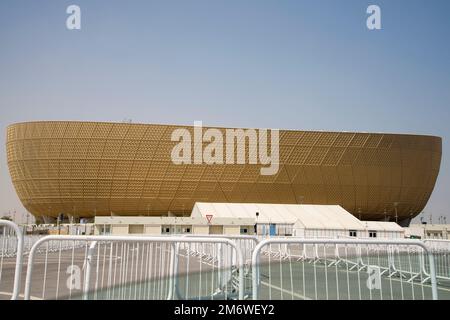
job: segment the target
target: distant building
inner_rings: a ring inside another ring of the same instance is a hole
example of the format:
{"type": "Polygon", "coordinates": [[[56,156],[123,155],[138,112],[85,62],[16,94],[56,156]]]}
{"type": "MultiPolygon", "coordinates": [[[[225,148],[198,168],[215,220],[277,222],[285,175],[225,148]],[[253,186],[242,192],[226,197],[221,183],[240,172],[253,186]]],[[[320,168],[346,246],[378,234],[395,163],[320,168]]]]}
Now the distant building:
{"type": "Polygon", "coordinates": [[[295,236],[305,238],[346,238],[350,237],[367,238],[404,238],[404,229],[394,222],[373,222],[361,221],[339,206],[335,205],[294,205],[272,204],[222,203],[196,203],[190,217],[170,217],[120,216],[107,217],[99,216],[95,217],[95,234],[128,235],[132,234],[147,235],[184,234],[203,235],[208,234],[223,235],[247,235],[274,236],[295,236]]]}
{"type": "Polygon", "coordinates": [[[410,237],[424,239],[450,239],[450,224],[412,224],[407,228],[405,228],[405,236],[410,237]]]}

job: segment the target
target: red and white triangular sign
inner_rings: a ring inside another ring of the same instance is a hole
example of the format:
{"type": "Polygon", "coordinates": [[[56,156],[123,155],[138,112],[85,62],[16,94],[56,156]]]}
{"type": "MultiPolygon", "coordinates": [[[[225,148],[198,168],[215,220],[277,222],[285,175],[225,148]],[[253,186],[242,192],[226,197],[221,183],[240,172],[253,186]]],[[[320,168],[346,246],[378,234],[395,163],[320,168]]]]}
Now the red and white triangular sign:
{"type": "Polygon", "coordinates": [[[209,225],[210,223],[211,225],[211,219],[212,221],[213,215],[212,214],[208,214],[206,215],[205,215],[209,225]]]}

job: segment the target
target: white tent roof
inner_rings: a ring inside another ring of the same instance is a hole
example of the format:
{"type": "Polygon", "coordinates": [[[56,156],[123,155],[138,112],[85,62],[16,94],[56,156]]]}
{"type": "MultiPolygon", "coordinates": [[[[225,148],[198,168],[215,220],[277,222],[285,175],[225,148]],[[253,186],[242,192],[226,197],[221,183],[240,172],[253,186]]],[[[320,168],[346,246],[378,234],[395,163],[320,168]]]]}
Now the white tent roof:
{"type": "Polygon", "coordinates": [[[194,207],[191,216],[194,217],[206,217],[206,215],[212,215],[214,220],[215,217],[226,218],[254,218],[256,223],[261,223],[268,224],[272,223],[277,224],[295,224],[296,227],[308,229],[335,229],[358,230],[364,230],[364,226],[358,219],[338,205],[308,205],[286,204],[266,204],[244,203],[209,203],[197,202],[194,207]],[[256,222],[256,212],[260,213],[256,222]]]}
{"type": "Polygon", "coordinates": [[[404,229],[396,223],[395,222],[375,221],[362,221],[362,222],[367,230],[387,231],[398,232],[404,232],[404,229]]]}

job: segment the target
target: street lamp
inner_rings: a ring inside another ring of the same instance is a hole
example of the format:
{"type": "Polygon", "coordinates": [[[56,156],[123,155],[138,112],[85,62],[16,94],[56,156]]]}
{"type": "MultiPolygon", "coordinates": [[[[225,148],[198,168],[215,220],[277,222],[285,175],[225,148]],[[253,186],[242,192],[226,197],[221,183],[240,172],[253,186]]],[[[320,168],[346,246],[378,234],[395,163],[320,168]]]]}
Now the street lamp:
{"type": "Polygon", "coordinates": [[[398,202],[394,202],[395,214],[396,223],[398,223],[398,215],[397,210],[398,202]]]}
{"type": "Polygon", "coordinates": [[[60,225],[61,227],[61,223],[63,220],[63,215],[61,212],[59,215],[58,213],[57,220],[57,225],[58,231],[58,235],[60,235],[61,230],[60,225]]]}

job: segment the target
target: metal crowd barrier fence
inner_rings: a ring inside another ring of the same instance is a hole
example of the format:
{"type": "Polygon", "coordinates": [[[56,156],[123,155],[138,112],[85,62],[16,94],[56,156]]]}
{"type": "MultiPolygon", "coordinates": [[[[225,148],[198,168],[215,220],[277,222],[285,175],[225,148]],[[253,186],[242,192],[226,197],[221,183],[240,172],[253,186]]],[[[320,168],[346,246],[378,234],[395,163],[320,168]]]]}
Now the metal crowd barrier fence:
{"type": "Polygon", "coordinates": [[[299,298],[304,299],[437,299],[437,281],[447,283],[450,279],[450,240],[423,240],[338,239],[283,237],[272,237],[260,242],[256,236],[233,235],[169,236],[148,237],[142,236],[23,236],[20,228],[12,222],[0,220],[0,288],[7,286],[12,290],[1,294],[10,294],[12,299],[18,299],[23,256],[29,252],[27,277],[25,285],[25,298],[115,299],[214,299],[247,298],[252,294],[253,299],[299,298]]]}
{"type": "Polygon", "coordinates": [[[259,299],[413,299],[437,299],[438,295],[434,262],[434,257],[424,243],[418,240],[386,240],[332,239],[272,238],[260,242],[255,248],[252,258],[252,299],[259,299]],[[427,260],[428,270],[423,269],[427,260]],[[425,280],[430,281],[431,285],[426,284],[425,280]]]}
{"type": "Polygon", "coordinates": [[[437,279],[442,281],[446,281],[446,282],[450,281],[450,240],[440,239],[425,239],[424,242],[433,254],[435,259],[436,275],[437,279]]]}
{"type": "Polygon", "coordinates": [[[258,238],[256,236],[244,235],[183,235],[189,237],[203,237],[207,238],[216,237],[224,238],[232,240],[241,251],[243,256],[244,265],[249,266],[251,262],[252,253],[254,249],[259,242],[258,238]]]}
{"type": "MultiPolygon", "coordinates": [[[[223,265],[223,271],[220,275],[222,284],[230,282],[234,284],[236,283],[236,277],[235,270],[232,266],[236,264],[236,257],[229,247],[222,248],[222,251],[210,252],[205,252],[205,248],[192,247],[190,251],[190,255],[200,257],[206,261],[214,260],[219,258],[223,265]],[[225,258],[220,258],[225,254],[225,258]],[[231,261],[226,258],[231,257],[231,261]]],[[[259,241],[256,236],[246,235],[221,235],[219,236],[233,241],[243,254],[244,272],[244,298],[248,298],[251,294],[252,289],[251,286],[251,259],[253,251],[259,241]]],[[[217,236],[215,235],[201,235],[199,237],[209,238],[217,236]]],[[[194,235],[184,235],[187,237],[191,237],[194,235]]]]}
{"type": "MultiPolygon", "coordinates": [[[[309,263],[327,263],[329,266],[346,264],[351,271],[356,270],[361,271],[366,270],[375,256],[380,267],[381,275],[385,274],[390,277],[400,275],[410,282],[422,276],[423,283],[430,282],[430,267],[426,259],[417,254],[414,260],[414,248],[406,250],[393,245],[388,247],[373,246],[369,247],[363,253],[361,247],[343,247],[339,245],[329,246],[324,247],[318,243],[302,244],[297,250],[293,250],[285,243],[279,243],[264,247],[261,251],[263,255],[283,259],[294,258],[298,261],[305,261],[309,263]],[[401,254],[405,254],[408,258],[408,260],[398,258],[401,254]]],[[[443,276],[439,277],[439,274],[448,274],[447,263],[441,260],[439,266],[440,273],[436,274],[438,279],[448,279],[443,276]]],[[[338,237],[352,240],[356,239],[361,240],[375,241],[374,239],[349,237],[338,237]]],[[[297,237],[275,237],[271,239],[294,239],[297,237]]],[[[316,239],[321,239],[334,240],[328,238],[313,238],[316,239]]],[[[385,241],[396,241],[391,239],[385,241]]]]}
{"type": "MultiPolygon", "coordinates": [[[[5,236],[5,240],[0,243],[0,247],[2,250],[4,257],[15,257],[17,253],[17,248],[19,244],[19,238],[14,235],[8,234],[10,235],[5,236]]],[[[43,235],[22,235],[22,249],[23,247],[22,254],[27,255],[30,251],[34,244],[39,240],[45,236],[43,235]]],[[[47,249],[51,252],[62,250],[68,250],[72,249],[72,245],[82,245],[75,243],[69,242],[65,242],[61,244],[53,244],[47,249]]]]}
{"type": "Polygon", "coordinates": [[[5,220],[0,220],[0,288],[2,292],[7,288],[5,293],[8,294],[11,292],[11,300],[17,299],[20,291],[22,266],[23,252],[23,235],[21,229],[13,222],[5,220]],[[13,268],[8,266],[15,266],[13,268]],[[14,281],[11,283],[10,279],[14,281]]]}
{"type": "Polygon", "coordinates": [[[238,246],[231,239],[207,237],[175,237],[121,236],[46,236],[35,243],[29,254],[25,288],[25,299],[36,297],[44,299],[214,299],[244,298],[244,277],[242,253],[238,246]],[[63,242],[74,242],[70,250],[49,251],[52,241],[61,247],[63,242]],[[193,252],[205,254],[215,258],[209,260],[207,264],[192,257],[193,252]],[[225,276],[231,273],[231,277],[225,276]]]}

